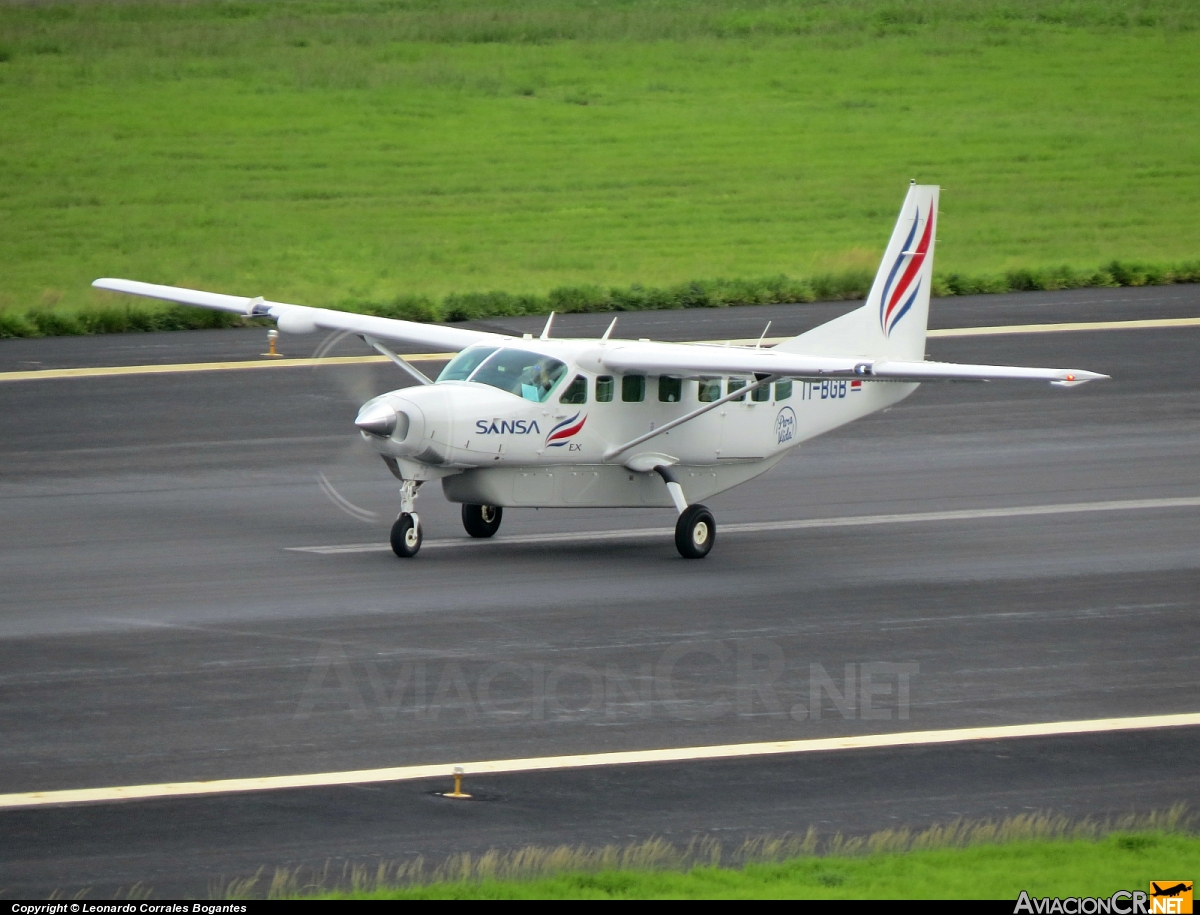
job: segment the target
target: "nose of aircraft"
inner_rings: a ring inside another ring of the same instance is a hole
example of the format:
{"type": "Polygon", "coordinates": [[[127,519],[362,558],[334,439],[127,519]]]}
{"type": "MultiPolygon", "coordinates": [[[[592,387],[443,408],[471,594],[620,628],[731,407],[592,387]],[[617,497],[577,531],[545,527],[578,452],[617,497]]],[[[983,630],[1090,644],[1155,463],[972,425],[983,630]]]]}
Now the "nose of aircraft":
{"type": "Polygon", "coordinates": [[[363,405],[355,420],[355,425],[361,430],[370,434],[382,437],[388,437],[395,431],[399,420],[399,415],[395,409],[385,402],[373,401],[363,405]]]}

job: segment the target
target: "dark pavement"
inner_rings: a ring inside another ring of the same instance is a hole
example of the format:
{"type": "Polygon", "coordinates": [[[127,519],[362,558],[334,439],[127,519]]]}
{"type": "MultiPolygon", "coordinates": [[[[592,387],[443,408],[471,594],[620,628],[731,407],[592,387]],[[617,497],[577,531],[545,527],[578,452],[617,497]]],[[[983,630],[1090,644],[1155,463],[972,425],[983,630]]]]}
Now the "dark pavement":
{"type": "MultiPolygon", "coordinates": [[[[328,555],[288,552],[289,547],[382,541],[395,510],[395,481],[351,432],[356,404],[403,381],[394,366],[369,365],[3,383],[0,392],[0,792],[311,772],[409,764],[1200,711],[1200,508],[1182,508],[727,535],[703,563],[679,560],[670,538],[432,550],[407,563],[383,553],[328,555]],[[871,708],[862,701],[867,670],[880,690],[871,708]],[[898,669],[910,671],[909,702],[900,699],[898,669]]],[[[472,786],[490,800],[457,805],[432,796],[444,784],[418,783],[0,812],[0,890],[16,897],[89,887],[97,897],[141,881],[160,895],[199,893],[262,867],[443,857],[455,851],[712,834],[736,845],[743,836],[818,828],[848,833],[1041,809],[1094,817],[1198,801],[1200,730],[1179,730],[479,778],[472,786]]],[[[765,477],[708,501],[717,523],[1200,495],[1200,327],[930,340],[931,359],[1081,367],[1114,376],[1068,392],[1039,385],[927,385],[900,406],[805,445],[765,477]]],[[[934,303],[933,327],[1200,316],[1200,286],[945,299],[934,303]]],[[[0,342],[0,369],[253,358],[266,332],[255,330],[0,342]]],[[[773,334],[795,332],[855,306],[851,303],[622,315],[623,334],[681,339],[758,335],[768,315],[773,334]]],[[[661,527],[674,520],[661,510],[508,511],[503,534],[661,527]]],[[[429,538],[464,537],[455,507],[429,486],[418,503],[429,538]]],[[[601,332],[610,315],[563,316],[559,334],[601,332]]]]}

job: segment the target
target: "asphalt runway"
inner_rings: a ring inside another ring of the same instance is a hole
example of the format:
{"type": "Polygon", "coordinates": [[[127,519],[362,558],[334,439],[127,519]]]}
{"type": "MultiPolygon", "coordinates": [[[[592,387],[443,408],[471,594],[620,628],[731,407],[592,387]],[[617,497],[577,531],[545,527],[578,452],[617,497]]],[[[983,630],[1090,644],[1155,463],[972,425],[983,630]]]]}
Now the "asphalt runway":
{"type": "MultiPolygon", "coordinates": [[[[394,480],[351,430],[356,404],[403,381],[394,366],[374,364],[0,383],[0,793],[345,770],[373,767],[1200,711],[1200,507],[1173,507],[721,534],[721,524],[1200,496],[1200,327],[931,339],[930,359],[1089,368],[1114,379],[1066,391],[1039,385],[927,385],[899,406],[805,445],[765,477],[713,499],[719,544],[703,563],[679,560],[669,536],[479,545],[428,551],[405,563],[384,552],[311,553],[294,548],[383,542],[396,508],[394,480]]],[[[0,890],[13,897],[82,889],[101,897],[140,882],[160,895],[203,895],[263,866],[316,867],[540,844],[599,844],[712,833],[732,848],[746,836],[817,828],[852,833],[1041,809],[1097,817],[1198,801],[1200,728],[482,777],[468,786],[485,800],[458,803],[435,796],[450,780],[0,811],[0,890]]],[[[933,303],[933,328],[1200,316],[1200,286],[964,298],[933,303]]],[[[265,329],[0,342],[0,369],[256,359],[265,329]]],[[[621,315],[620,333],[671,339],[709,338],[794,333],[854,306],[849,303],[621,315]]],[[[508,511],[500,536],[669,527],[669,511],[508,511]]],[[[431,486],[417,503],[429,538],[465,538],[456,510],[431,486]]],[[[600,333],[610,315],[562,316],[558,333],[600,333]]],[[[319,340],[283,337],[284,353],[308,356],[319,340]]],[[[503,321],[515,332],[540,329],[539,318],[503,321]]]]}

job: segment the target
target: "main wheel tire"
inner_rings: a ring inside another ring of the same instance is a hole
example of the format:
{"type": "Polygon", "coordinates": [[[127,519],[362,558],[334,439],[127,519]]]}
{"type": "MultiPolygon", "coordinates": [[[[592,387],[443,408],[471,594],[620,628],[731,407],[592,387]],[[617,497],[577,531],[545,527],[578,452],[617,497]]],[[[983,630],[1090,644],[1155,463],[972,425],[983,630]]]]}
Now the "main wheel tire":
{"type": "Polygon", "coordinates": [[[678,518],[675,533],[676,546],[681,556],[692,559],[704,558],[710,551],[715,541],[716,529],[714,517],[706,507],[700,504],[695,504],[688,507],[678,518]]]}
{"type": "Polygon", "coordinates": [[[497,532],[501,524],[503,512],[501,507],[481,505],[463,504],[461,512],[464,528],[471,537],[478,538],[490,538],[497,532]]]}
{"type": "Polygon", "coordinates": [[[422,530],[418,519],[415,515],[407,513],[401,513],[392,526],[390,540],[393,551],[399,558],[412,558],[419,552],[422,541],[422,530]]]}

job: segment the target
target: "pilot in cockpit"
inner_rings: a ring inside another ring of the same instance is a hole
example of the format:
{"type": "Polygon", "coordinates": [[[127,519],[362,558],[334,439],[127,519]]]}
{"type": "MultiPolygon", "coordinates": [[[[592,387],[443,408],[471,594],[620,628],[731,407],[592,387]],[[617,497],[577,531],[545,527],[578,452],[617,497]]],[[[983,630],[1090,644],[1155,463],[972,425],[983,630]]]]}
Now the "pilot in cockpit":
{"type": "Polygon", "coordinates": [[[540,361],[525,368],[520,377],[520,393],[522,397],[535,403],[540,403],[552,384],[544,365],[540,361]]]}

